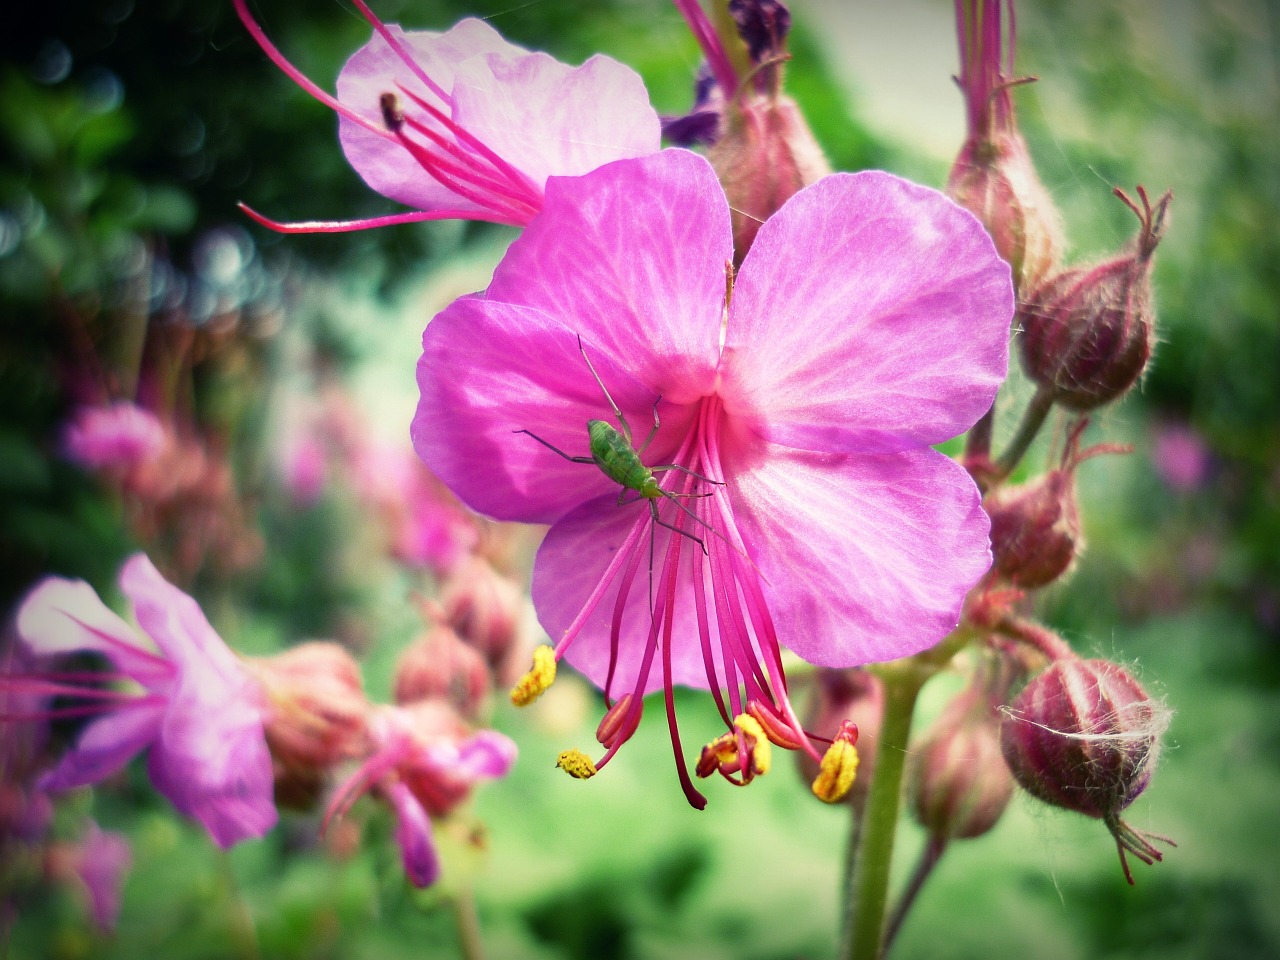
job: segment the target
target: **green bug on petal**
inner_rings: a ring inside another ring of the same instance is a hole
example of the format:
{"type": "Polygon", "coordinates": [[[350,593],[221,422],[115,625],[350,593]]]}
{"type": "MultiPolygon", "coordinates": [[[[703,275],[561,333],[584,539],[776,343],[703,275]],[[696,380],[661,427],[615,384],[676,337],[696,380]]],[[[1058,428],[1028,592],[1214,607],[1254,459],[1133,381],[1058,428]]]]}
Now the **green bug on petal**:
{"type": "Polygon", "coordinates": [[[720,485],[720,481],[712,480],[678,464],[669,464],[650,467],[643,464],[642,455],[656,435],[660,426],[658,408],[661,398],[654,402],[654,425],[639,448],[635,447],[632,431],[626,419],[593,366],[579,335],[578,346],[592,376],[600,387],[622,429],[617,429],[605,420],[592,419],[587,422],[590,456],[572,456],[525,428],[514,432],[526,434],[565,459],[575,463],[594,464],[610,479],[622,487],[618,500],[619,506],[636,500],[626,500],[628,492],[637,493],[637,498],[648,501],[652,519],[655,523],[696,542],[706,554],[706,543],[697,536],[662,519],[657,506],[658,499],[668,499],[696,522],[714,532],[704,521],[679,501],[679,497],[704,497],[711,493],[676,494],[661,487],[656,475],[671,470],[681,471],[703,482],[720,485]]]}

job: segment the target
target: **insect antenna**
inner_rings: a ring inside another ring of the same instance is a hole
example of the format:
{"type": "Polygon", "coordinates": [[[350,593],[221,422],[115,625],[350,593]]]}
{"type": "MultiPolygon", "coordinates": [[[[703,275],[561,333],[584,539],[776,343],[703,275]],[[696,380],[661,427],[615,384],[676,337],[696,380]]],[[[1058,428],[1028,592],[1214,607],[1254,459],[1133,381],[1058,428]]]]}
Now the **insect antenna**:
{"type": "MultiPolygon", "coordinates": [[[[627,420],[595,369],[588,356],[580,334],[576,336],[579,349],[593,378],[603,393],[617,419],[621,425],[628,444],[634,446],[633,436],[627,420]]],[[[655,421],[657,416],[655,403],[655,421]]]]}

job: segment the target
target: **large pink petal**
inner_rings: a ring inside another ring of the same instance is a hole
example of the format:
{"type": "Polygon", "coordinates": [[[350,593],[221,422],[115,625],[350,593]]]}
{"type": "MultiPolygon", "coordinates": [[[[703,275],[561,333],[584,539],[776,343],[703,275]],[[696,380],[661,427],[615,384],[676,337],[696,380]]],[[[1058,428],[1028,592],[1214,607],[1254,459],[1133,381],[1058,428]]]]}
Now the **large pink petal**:
{"type": "Polygon", "coordinates": [[[641,384],[677,404],[691,403],[714,389],[725,286],[725,264],[732,256],[729,210],[717,178],[705,159],[683,150],[666,150],[648,157],[611,163],[579,178],[550,178],[543,208],[508,250],[486,294],[489,299],[532,307],[556,319],[620,361],[641,384]]]}
{"type": "Polygon", "coordinates": [[[156,703],[137,706],[125,706],[111,714],[93,721],[82,734],[75,745],[63,755],[56,766],[39,780],[40,789],[56,792],[99,782],[120,770],[159,735],[164,713],[164,705],[156,703]]]}
{"type": "Polygon", "coordinates": [[[36,655],[46,656],[83,651],[93,651],[105,655],[118,670],[150,689],[157,689],[165,686],[172,672],[171,667],[155,654],[139,647],[140,638],[137,631],[105,606],[88,582],[49,577],[42,581],[25,599],[17,614],[17,629],[28,648],[36,655]]]}
{"type": "MultiPolygon", "coordinates": [[[[553,643],[559,640],[584,606],[637,520],[648,515],[648,505],[641,503],[618,507],[612,498],[602,498],[585,504],[560,520],[550,529],[537,554],[532,585],[533,600],[541,623],[553,643]]],[[[615,697],[634,689],[645,651],[651,622],[649,602],[650,593],[649,530],[654,532],[653,588],[657,593],[671,535],[664,528],[649,526],[636,547],[641,555],[624,607],[612,693],[615,697]]],[[[696,617],[690,553],[700,548],[687,537],[682,545],[673,626],[672,683],[706,689],[708,684],[696,617]]],[[[603,690],[608,674],[610,655],[610,629],[624,570],[614,581],[565,656],[568,662],[603,690]]],[[[661,653],[654,656],[643,690],[647,693],[663,688],[661,653]]],[[[716,667],[720,664],[713,615],[710,624],[716,667]]]]}
{"type": "MultiPolygon", "coordinates": [[[[550,523],[583,501],[621,489],[594,465],[569,462],[521,430],[528,430],[571,456],[590,456],[587,420],[601,419],[617,425],[603,392],[593,378],[583,351],[629,422],[638,446],[652,427],[655,393],[635,380],[609,351],[599,346],[592,331],[584,331],[582,350],[574,329],[538,311],[478,297],[464,297],[427,324],[417,373],[421,396],[411,429],[414,448],[426,464],[470,507],[498,519],[550,523]]],[[[650,464],[671,456],[675,439],[687,429],[689,411],[663,404],[663,429],[645,455],[650,464]]]]}
{"type": "Polygon", "coordinates": [[[203,824],[218,845],[226,848],[241,840],[262,836],[278,821],[274,801],[272,764],[262,727],[260,707],[255,703],[255,692],[247,686],[218,702],[202,697],[188,686],[179,688],[166,712],[159,740],[150,748],[149,771],[153,784],[181,812],[203,824]]]}
{"type": "Polygon", "coordinates": [[[527,176],[540,188],[551,175],[572,176],[585,174],[608,162],[656,153],[660,148],[660,124],[639,74],[611,58],[595,56],[576,69],[540,53],[509,60],[492,54],[469,61],[458,68],[454,83],[455,121],[527,176]]]}
{"type": "Polygon", "coordinates": [[[958,624],[966,593],[990,566],[989,523],[973,481],[956,462],[930,449],[866,456],[808,452],[761,442],[739,440],[726,446],[724,466],[739,527],[748,550],[766,581],[765,589],[781,643],[819,666],[844,667],[904,657],[936,644],[958,624]]]}
{"type": "MultiPolygon", "coordinates": [[[[454,210],[481,209],[435,181],[393,136],[382,136],[344,117],[340,119],[339,132],[343,150],[352,166],[373,189],[394,200],[421,209],[449,208],[454,210]]],[[[448,115],[452,109],[429,90],[386,40],[376,33],[367,44],[349,58],[337,80],[338,101],[383,128],[380,98],[385,93],[400,94],[399,83],[448,115]]],[[[480,20],[466,18],[444,34],[427,31],[405,31],[395,24],[387,27],[423,72],[447,95],[452,92],[456,69],[469,58],[487,55],[506,60],[526,55],[526,51],[505,41],[492,27],[480,20]]]]}
{"type": "Polygon", "coordinates": [[[978,220],[939,193],[880,171],[830,176],[798,193],[763,225],[739,273],[727,335],[722,396],[730,413],[749,420],[758,433],[776,442],[806,449],[847,452],[894,451],[940,442],[963,432],[985,413],[1006,373],[1008,328],[1013,308],[1010,274],[978,220]]]}

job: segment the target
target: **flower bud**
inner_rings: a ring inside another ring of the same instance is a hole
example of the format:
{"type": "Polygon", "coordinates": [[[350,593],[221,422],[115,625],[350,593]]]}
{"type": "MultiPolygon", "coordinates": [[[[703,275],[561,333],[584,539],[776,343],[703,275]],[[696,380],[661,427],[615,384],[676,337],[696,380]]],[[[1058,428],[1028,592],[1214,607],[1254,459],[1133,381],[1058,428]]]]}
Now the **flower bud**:
{"type": "Polygon", "coordinates": [[[394,683],[394,699],[400,706],[432,698],[441,698],[453,704],[464,716],[476,717],[484,710],[490,690],[491,676],[489,668],[480,652],[463,642],[451,628],[443,624],[437,624],[405,650],[397,664],[394,683]]]}
{"type": "Polygon", "coordinates": [[[346,650],[333,642],[308,642],[272,657],[253,660],[252,665],[266,692],[269,710],[264,730],[276,769],[277,791],[285,796],[310,797],[329,768],[362,754],[367,748],[366,723],[369,705],[363,692],[360,667],[346,650]]]}
{"type": "Polygon", "coordinates": [[[1136,383],[1149,359],[1153,343],[1155,318],[1150,280],[1154,252],[1163,234],[1171,193],[1166,193],[1152,206],[1143,187],[1138,188],[1142,209],[1117,188],[1116,193],[1139,217],[1141,227],[1129,252],[1098,264],[1061,271],[1030,292],[1018,306],[1017,320],[1022,330],[1019,340],[1023,365],[1029,377],[1062,406],[1084,412],[1118,399],[1136,383]]]}
{"type": "Polygon", "coordinates": [[[1036,589],[1050,584],[1068,572],[1084,545],[1075,493],[1074,474],[1068,470],[1053,470],[1023,485],[999,489],[987,498],[984,507],[991,519],[991,538],[994,569],[1013,585],[1026,589],[1036,589]]]}
{"type": "Polygon", "coordinates": [[[459,566],[444,585],[439,600],[445,621],[463,641],[478,650],[490,666],[496,669],[501,665],[512,648],[520,643],[523,631],[524,597],[521,588],[512,580],[500,574],[484,560],[472,557],[459,566]]]}
{"type": "Polygon", "coordinates": [[[951,198],[978,217],[990,234],[1000,256],[1010,265],[1016,290],[1020,292],[1032,290],[1057,267],[1063,245],[1063,230],[1057,208],[1037,175],[1024,139],[1009,119],[1008,128],[991,135],[971,136],[964,145],[949,174],[946,191],[951,198]]]}
{"type": "Polygon", "coordinates": [[[759,94],[743,91],[726,107],[723,134],[709,151],[708,156],[725,190],[732,213],[735,261],[741,264],[762,223],[803,187],[815,182],[831,172],[826,159],[796,103],[788,97],[778,94],[759,94]]]}
{"type": "MultiPolygon", "coordinates": [[[[858,804],[864,803],[874,772],[883,705],[883,690],[878,678],[861,668],[845,669],[818,669],[815,674],[815,688],[805,719],[805,728],[823,736],[835,738],[846,720],[853,722],[860,733],[857,743],[858,767],[857,776],[845,800],[858,804]]],[[[799,752],[797,758],[800,775],[809,786],[821,773],[819,763],[806,752],[799,752]]]]}
{"type": "Polygon", "coordinates": [[[1149,863],[1162,857],[1149,839],[1124,823],[1119,816],[1149,784],[1170,713],[1160,702],[1152,700],[1127,670],[1105,660],[1060,659],[1031,681],[1012,703],[1001,723],[1000,738],[1004,756],[1017,782],[1037,799],[1105,821],[1116,840],[1127,878],[1133,883],[1125,858],[1125,850],[1149,863]]]}
{"type": "Polygon", "coordinates": [[[908,781],[915,818],[935,837],[943,840],[975,838],[989,831],[1004,812],[1013,794],[1014,782],[1001,754],[999,716],[986,692],[978,686],[970,686],[950,702],[910,752],[908,781]]]}

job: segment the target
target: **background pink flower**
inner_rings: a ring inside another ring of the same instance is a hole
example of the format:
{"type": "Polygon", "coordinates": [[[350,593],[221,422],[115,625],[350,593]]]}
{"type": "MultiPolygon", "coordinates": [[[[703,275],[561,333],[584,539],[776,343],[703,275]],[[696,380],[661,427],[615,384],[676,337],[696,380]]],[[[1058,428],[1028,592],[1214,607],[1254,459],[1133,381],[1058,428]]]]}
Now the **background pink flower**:
{"type": "Polygon", "coordinates": [[[271,59],[309,93],[339,113],[341,144],[350,164],[375,191],[418,210],[364,221],[279,224],[246,210],[265,226],[295,232],[336,231],[431,219],[462,218],[525,225],[541,206],[544,184],[550,175],[579,175],[615,159],[645,156],[660,149],[660,124],[641,79],[630,67],[600,55],[575,68],[509,43],[484,21],[467,18],[446,32],[410,31],[381,23],[363,2],[355,3],[375,30],[373,38],[349,59],[338,77],[336,98],[322,91],[284,58],[248,13],[244,0],[234,0],[242,21],[271,59]]]}
{"type": "Polygon", "coordinates": [[[135,554],[122,568],[119,585],[132,604],[142,632],[160,649],[158,654],[145,648],[138,633],[104,605],[87,582],[50,577],[36,587],[18,610],[17,630],[29,649],[41,657],[89,650],[104,655],[117,672],[113,679],[132,682],[141,692],[103,690],[100,684],[113,676],[81,675],[91,686],[47,684],[46,692],[92,698],[85,712],[98,713],[73,746],[40,781],[41,789],[59,791],[100,781],[117,771],[142,750],[149,749],[148,768],[153,783],[180,811],[200,822],[223,848],[246,838],[261,836],[275,824],[271,762],[262,728],[261,690],[209,624],[195,600],[165,581],[145,554],[135,554]]]}

